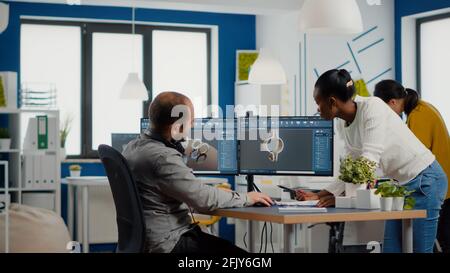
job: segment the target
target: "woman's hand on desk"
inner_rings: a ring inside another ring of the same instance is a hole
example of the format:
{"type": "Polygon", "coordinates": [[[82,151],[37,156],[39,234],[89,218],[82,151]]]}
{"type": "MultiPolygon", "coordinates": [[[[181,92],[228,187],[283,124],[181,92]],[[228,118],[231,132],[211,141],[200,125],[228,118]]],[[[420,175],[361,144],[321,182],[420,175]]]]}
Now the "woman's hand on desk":
{"type": "Polygon", "coordinates": [[[301,190],[297,190],[296,192],[296,196],[297,200],[301,201],[318,200],[320,199],[319,195],[315,193],[307,191],[301,190]]]}
{"type": "Polygon", "coordinates": [[[321,198],[320,199],[317,205],[319,207],[330,207],[335,206],[335,199],[334,195],[328,195],[321,198]]]}
{"type": "Polygon", "coordinates": [[[274,203],[272,199],[267,195],[263,193],[255,192],[248,192],[247,195],[251,203],[250,205],[255,205],[253,204],[259,203],[264,205],[268,207],[272,206],[274,203]]]}

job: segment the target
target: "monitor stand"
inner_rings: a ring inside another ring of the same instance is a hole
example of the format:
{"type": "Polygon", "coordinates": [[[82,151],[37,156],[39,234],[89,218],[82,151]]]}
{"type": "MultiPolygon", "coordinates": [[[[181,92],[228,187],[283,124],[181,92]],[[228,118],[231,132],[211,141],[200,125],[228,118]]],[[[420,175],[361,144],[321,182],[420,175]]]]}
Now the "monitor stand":
{"type": "Polygon", "coordinates": [[[247,187],[247,192],[251,192],[256,191],[261,192],[254,182],[254,175],[252,174],[248,174],[250,175],[246,175],[247,187]]]}

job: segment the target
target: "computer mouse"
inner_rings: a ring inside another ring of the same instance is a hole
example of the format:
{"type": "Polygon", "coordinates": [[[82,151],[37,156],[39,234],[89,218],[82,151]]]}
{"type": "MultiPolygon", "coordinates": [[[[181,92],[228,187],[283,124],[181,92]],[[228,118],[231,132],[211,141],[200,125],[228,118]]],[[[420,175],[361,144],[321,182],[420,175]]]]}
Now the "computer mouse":
{"type": "Polygon", "coordinates": [[[256,203],[252,206],[257,207],[268,207],[264,204],[259,202],[256,203]]]}

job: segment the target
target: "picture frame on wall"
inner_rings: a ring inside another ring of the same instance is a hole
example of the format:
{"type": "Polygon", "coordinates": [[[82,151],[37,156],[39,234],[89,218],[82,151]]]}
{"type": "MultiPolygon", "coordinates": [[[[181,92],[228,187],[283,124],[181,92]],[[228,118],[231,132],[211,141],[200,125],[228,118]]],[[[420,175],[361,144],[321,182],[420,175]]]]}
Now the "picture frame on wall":
{"type": "Polygon", "coordinates": [[[249,83],[248,82],[248,80],[251,66],[252,66],[258,57],[260,51],[256,50],[237,50],[236,53],[236,83],[241,84],[249,83]]]}

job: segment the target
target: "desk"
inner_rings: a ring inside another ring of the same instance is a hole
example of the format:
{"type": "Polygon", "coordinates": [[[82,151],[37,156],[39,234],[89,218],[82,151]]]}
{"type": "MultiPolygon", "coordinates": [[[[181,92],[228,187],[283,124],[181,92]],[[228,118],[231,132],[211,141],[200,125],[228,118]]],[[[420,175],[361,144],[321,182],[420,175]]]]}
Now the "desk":
{"type": "MultiPolygon", "coordinates": [[[[247,207],[249,208],[222,209],[209,213],[212,215],[235,218],[240,219],[249,220],[250,231],[252,231],[253,221],[271,222],[276,223],[283,224],[284,228],[284,253],[294,253],[294,224],[313,223],[340,222],[374,221],[383,220],[403,220],[403,252],[408,253],[413,253],[413,219],[426,217],[426,210],[420,210],[396,211],[388,212],[376,210],[341,209],[329,208],[327,213],[279,213],[277,207],[261,208],[263,207],[247,207]]],[[[253,235],[249,233],[249,238],[250,252],[255,252],[256,248],[253,235]]]]}
{"type": "Polygon", "coordinates": [[[101,176],[84,176],[80,177],[68,177],[61,182],[68,185],[68,189],[67,210],[68,226],[70,234],[73,238],[75,237],[74,230],[74,221],[75,193],[77,192],[77,188],[80,187],[82,191],[81,202],[82,200],[82,244],[84,253],[89,253],[89,200],[88,187],[93,186],[109,186],[108,178],[101,176]]]}

